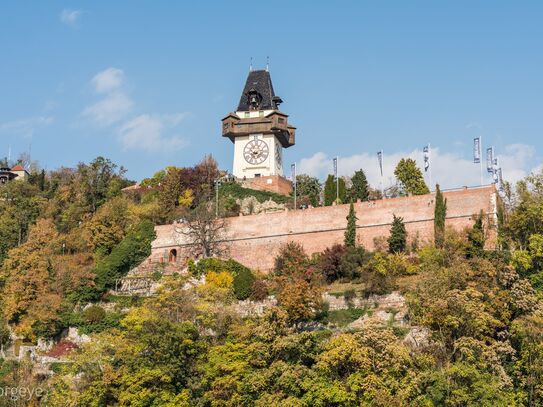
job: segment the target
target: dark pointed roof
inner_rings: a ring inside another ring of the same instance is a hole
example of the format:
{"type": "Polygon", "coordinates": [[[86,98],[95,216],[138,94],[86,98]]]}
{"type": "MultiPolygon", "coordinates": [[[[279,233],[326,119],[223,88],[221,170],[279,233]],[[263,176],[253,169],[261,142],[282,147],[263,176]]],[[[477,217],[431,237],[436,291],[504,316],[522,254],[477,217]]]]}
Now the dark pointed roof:
{"type": "Polygon", "coordinates": [[[244,111],[255,110],[249,103],[249,94],[252,93],[257,92],[260,101],[257,110],[274,110],[278,109],[278,104],[282,102],[280,98],[276,96],[274,92],[270,74],[267,70],[255,70],[249,72],[240,100],[237,111],[244,111]]]}

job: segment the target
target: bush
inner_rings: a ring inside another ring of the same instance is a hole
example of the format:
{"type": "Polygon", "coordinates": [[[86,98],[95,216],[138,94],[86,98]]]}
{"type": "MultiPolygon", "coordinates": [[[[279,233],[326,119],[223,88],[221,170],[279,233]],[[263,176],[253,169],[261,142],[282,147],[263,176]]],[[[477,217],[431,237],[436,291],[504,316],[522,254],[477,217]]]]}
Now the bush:
{"type": "Polygon", "coordinates": [[[107,312],[102,308],[96,305],[93,305],[85,310],[81,313],[67,313],[62,316],[62,327],[78,327],[79,333],[84,334],[98,333],[112,328],[119,327],[122,314],[115,312],[107,312]]]}
{"type": "Polygon", "coordinates": [[[191,259],[188,266],[189,272],[192,276],[199,277],[210,272],[220,273],[220,272],[225,270],[226,266],[226,261],[216,258],[205,258],[196,263],[191,259]]]}
{"type": "Polygon", "coordinates": [[[352,308],[354,298],[356,297],[356,294],[354,290],[353,289],[349,289],[344,292],[344,299],[347,304],[348,304],[349,308],[352,308]]]}
{"type": "Polygon", "coordinates": [[[189,272],[196,277],[203,275],[209,275],[210,273],[219,274],[227,271],[233,278],[233,288],[235,296],[238,300],[244,300],[250,297],[253,284],[256,279],[251,270],[234,260],[230,259],[226,261],[216,258],[206,258],[197,263],[189,262],[189,272]]]}
{"type": "Polygon", "coordinates": [[[398,269],[398,264],[396,264],[391,255],[381,252],[375,252],[369,262],[363,267],[362,279],[365,285],[364,291],[366,295],[375,294],[381,295],[389,293],[396,288],[396,273],[398,269]]]}
{"type": "Polygon", "coordinates": [[[259,279],[255,280],[251,288],[251,292],[250,299],[253,301],[261,301],[266,299],[268,295],[268,284],[263,280],[257,280],[259,279]]]}
{"type": "Polygon", "coordinates": [[[352,280],[360,277],[361,272],[361,268],[367,261],[370,256],[368,252],[366,252],[364,248],[360,246],[352,247],[347,249],[341,260],[341,265],[340,269],[342,278],[352,280]]]}
{"type": "Polygon", "coordinates": [[[84,310],[83,314],[83,318],[84,318],[86,322],[93,324],[103,321],[106,316],[106,314],[105,310],[101,307],[97,305],[93,305],[84,310]]]}
{"type": "Polygon", "coordinates": [[[281,246],[278,256],[275,259],[274,274],[277,276],[296,276],[305,275],[309,262],[309,258],[304,249],[303,246],[295,242],[289,242],[281,246]]]}
{"type": "Polygon", "coordinates": [[[347,247],[343,245],[337,244],[324,250],[318,258],[317,264],[317,268],[329,283],[341,279],[347,279],[351,280],[360,276],[360,267],[367,261],[368,255],[363,247],[347,247]]]}
{"type": "Polygon", "coordinates": [[[233,285],[235,297],[239,300],[243,300],[247,299],[251,295],[253,286],[255,281],[255,277],[249,268],[243,266],[234,273],[234,278],[233,285]]]}
{"type": "Polygon", "coordinates": [[[319,261],[317,267],[325,278],[327,282],[331,283],[332,282],[342,277],[342,260],[347,251],[346,246],[340,244],[336,244],[324,250],[319,258],[319,261]]]}

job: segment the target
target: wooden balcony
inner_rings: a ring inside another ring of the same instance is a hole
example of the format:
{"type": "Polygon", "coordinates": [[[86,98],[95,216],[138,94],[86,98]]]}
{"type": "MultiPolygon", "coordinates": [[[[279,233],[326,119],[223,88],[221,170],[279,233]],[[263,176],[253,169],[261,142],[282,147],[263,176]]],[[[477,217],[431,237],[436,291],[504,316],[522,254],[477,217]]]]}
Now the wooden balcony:
{"type": "Polygon", "coordinates": [[[222,119],[222,133],[223,137],[228,137],[233,142],[236,137],[245,136],[252,134],[274,134],[285,149],[295,144],[295,127],[288,124],[288,115],[275,111],[266,116],[251,118],[241,118],[235,114],[231,113],[222,119]]]}

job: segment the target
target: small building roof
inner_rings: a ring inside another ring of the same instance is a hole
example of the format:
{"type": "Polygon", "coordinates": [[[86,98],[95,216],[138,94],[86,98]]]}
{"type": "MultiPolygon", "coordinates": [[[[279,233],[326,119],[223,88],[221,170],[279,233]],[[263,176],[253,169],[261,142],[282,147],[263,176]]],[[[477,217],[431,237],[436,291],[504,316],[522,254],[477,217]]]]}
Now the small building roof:
{"type": "Polygon", "coordinates": [[[11,170],[12,171],[26,171],[24,167],[18,164],[19,165],[14,166],[11,170]]]}

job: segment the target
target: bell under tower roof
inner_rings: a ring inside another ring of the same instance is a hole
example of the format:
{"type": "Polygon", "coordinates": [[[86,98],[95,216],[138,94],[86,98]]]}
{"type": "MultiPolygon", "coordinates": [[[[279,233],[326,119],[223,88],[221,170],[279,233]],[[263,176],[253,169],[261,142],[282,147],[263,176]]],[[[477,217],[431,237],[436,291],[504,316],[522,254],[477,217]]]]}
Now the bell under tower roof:
{"type": "Polygon", "coordinates": [[[270,74],[268,70],[253,70],[249,72],[241,97],[237,110],[238,111],[263,110],[278,110],[278,106],[282,101],[274,92],[270,74]]]}

